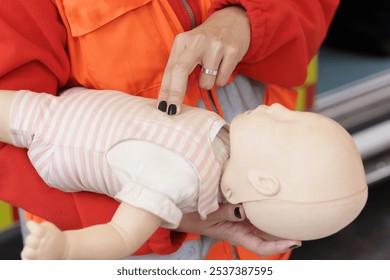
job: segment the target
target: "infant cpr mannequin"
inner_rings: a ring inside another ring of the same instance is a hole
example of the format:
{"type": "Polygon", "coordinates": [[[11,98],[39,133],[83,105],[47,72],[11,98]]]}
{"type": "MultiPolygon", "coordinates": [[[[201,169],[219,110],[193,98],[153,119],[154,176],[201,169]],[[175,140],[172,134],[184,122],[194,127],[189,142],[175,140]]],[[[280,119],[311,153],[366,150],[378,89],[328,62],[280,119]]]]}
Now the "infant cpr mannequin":
{"type": "Polygon", "coordinates": [[[356,218],[365,205],[368,193],[364,170],[360,155],[351,136],[338,124],[329,118],[309,112],[296,112],[290,111],[276,104],[269,107],[261,106],[252,112],[246,113],[234,119],[230,128],[231,146],[231,154],[222,179],[222,191],[230,203],[242,203],[247,217],[254,225],[271,234],[284,238],[304,240],[319,239],[335,233],[345,227],[356,218]]]}
{"type": "Polygon", "coordinates": [[[0,141],[28,148],[31,161],[38,172],[48,184],[64,191],[87,191],[102,192],[120,201],[120,205],[111,222],[74,231],[61,231],[50,223],[29,225],[31,235],[22,254],[24,259],[93,259],[120,259],[134,253],[159,226],[177,227],[183,214],[197,210],[203,219],[218,207],[218,191],[231,204],[242,203],[246,216],[252,224],[264,232],[284,239],[301,240],[319,239],[335,233],[349,224],[359,215],[365,204],[368,192],[362,160],[351,136],[338,124],[329,118],[315,113],[291,111],[277,104],[268,107],[264,105],[235,117],[230,126],[215,114],[202,109],[184,106],[181,115],[169,116],[155,108],[154,100],[127,95],[113,91],[98,91],[83,89],[73,89],[71,93],[56,97],[26,92],[0,92],[0,141]],[[229,131],[230,141],[224,143],[230,150],[230,154],[221,167],[211,147],[217,133],[229,131]],[[186,144],[181,151],[176,143],[189,143],[200,135],[205,137],[203,142],[198,142],[202,149],[192,146],[193,152],[188,153],[186,144]],[[54,119],[59,127],[59,132],[75,130],[74,137],[53,134],[48,136],[48,132],[57,128],[52,125],[54,119]],[[99,122],[72,123],[74,116],[94,120],[102,118],[99,122]],[[147,155],[140,153],[138,158],[142,164],[132,162],[140,151],[140,147],[146,147],[147,155]],[[157,211],[155,205],[164,201],[168,206],[162,211],[157,211]],[[178,190],[169,187],[187,185],[185,196],[178,190]],[[40,121],[24,124],[25,115],[40,121]],[[134,192],[146,195],[144,201],[132,196],[134,192]],[[65,159],[77,158],[85,151],[87,156],[73,162],[65,159]],[[119,136],[112,127],[127,128],[119,136]],[[150,174],[163,173],[155,181],[150,174]],[[174,143],[170,146],[162,141],[169,138],[174,143]],[[151,131],[156,134],[143,140],[143,137],[151,131]],[[109,107],[112,99],[120,107],[109,107]],[[169,133],[179,133],[172,140],[169,133]],[[54,164],[58,158],[58,165],[67,163],[60,168],[54,164]],[[69,168],[62,177],[61,172],[63,168],[69,168]],[[210,167],[204,168],[203,162],[208,162],[210,167]],[[96,179],[92,174],[105,175],[96,179]],[[198,153],[203,155],[199,158],[193,157],[198,153]],[[95,156],[97,161],[87,162],[95,156]],[[89,144],[81,135],[91,140],[89,144]],[[92,135],[104,136],[102,140],[92,135]],[[214,172],[210,178],[208,170],[214,172]],[[90,105],[93,109],[84,111],[90,105]],[[65,124],[70,121],[69,130],[65,124]],[[162,165],[165,172],[159,172],[162,165]],[[148,163],[147,158],[155,159],[148,163]],[[85,166],[78,166],[81,161],[85,166]],[[139,136],[133,135],[136,130],[139,136]]]}

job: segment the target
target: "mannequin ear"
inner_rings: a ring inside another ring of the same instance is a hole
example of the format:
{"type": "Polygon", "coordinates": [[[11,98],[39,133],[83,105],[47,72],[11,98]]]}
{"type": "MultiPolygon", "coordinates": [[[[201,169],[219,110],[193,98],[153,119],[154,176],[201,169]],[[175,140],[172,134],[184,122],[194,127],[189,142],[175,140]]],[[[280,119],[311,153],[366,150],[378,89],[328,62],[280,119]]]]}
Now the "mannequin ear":
{"type": "Polygon", "coordinates": [[[252,169],[248,171],[248,179],[254,188],[256,190],[262,194],[268,196],[276,195],[280,190],[280,185],[279,181],[276,177],[266,173],[266,172],[260,170],[254,169],[252,169]]]}

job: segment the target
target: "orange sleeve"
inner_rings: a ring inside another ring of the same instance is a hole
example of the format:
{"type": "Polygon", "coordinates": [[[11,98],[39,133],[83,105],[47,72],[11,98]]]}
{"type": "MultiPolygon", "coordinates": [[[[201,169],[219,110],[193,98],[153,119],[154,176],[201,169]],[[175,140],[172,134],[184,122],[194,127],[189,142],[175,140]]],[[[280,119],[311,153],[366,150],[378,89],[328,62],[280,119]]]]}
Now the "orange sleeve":
{"type": "MultiPolygon", "coordinates": [[[[51,1],[43,0],[32,1],[14,0],[14,1],[0,1],[0,52],[2,56],[0,63],[0,89],[16,90],[25,89],[53,94],[57,93],[59,87],[64,86],[68,79],[70,68],[65,48],[66,40],[66,32],[59,18],[55,7],[51,1]]],[[[71,196],[58,193],[46,186],[36,173],[29,161],[25,150],[1,143],[0,144],[0,199],[14,205],[40,213],[44,216],[51,217],[64,212],[60,207],[64,204],[72,205],[71,196]],[[56,199],[63,203],[55,203],[56,199]]],[[[77,223],[76,212],[71,206],[69,212],[74,218],[72,223],[77,223]]]]}
{"type": "Polygon", "coordinates": [[[271,0],[215,0],[210,11],[214,11],[230,5],[240,5],[245,8],[250,19],[251,25],[251,43],[248,52],[238,66],[237,71],[256,80],[265,83],[277,84],[283,86],[297,86],[303,83],[307,74],[307,67],[311,59],[318,51],[327,33],[329,27],[339,3],[339,0],[323,0],[303,1],[281,0],[277,1],[271,0]]]}

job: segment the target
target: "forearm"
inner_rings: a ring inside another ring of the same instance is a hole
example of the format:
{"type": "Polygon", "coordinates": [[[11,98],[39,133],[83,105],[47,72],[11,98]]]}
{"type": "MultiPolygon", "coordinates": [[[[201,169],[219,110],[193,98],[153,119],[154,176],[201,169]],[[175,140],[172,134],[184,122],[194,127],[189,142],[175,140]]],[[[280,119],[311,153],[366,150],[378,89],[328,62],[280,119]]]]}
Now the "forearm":
{"type": "Polygon", "coordinates": [[[15,91],[0,90],[0,142],[2,142],[10,144],[12,143],[12,139],[10,131],[10,113],[11,107],[14,97],[16,93],[15,91]]]}

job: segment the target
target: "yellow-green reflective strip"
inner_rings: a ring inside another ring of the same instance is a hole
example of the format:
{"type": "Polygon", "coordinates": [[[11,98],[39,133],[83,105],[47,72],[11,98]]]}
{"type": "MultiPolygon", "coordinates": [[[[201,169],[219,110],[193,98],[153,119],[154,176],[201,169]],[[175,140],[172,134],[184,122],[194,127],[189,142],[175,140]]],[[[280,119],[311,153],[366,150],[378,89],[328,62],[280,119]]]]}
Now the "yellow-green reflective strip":
{"type": "Polygon", "coordinates": [[[293,89],[297,92],[297,99],[296,103],[295,110],[301,111],[305,111],[307,108],[307,87],[311,85],[316,84],[318,80],[318,56],[316,55],[311,61],[309,64],[308,69],[308,74],[304,84],[293,89]]]}
{"type": "Polygon", "coordinates": [[[13,223],[13,211],[12,206],[2,201],[0,201],[0,230],[5,228],[9,226],[13,223]]]}

